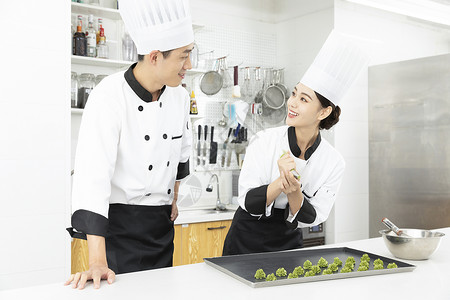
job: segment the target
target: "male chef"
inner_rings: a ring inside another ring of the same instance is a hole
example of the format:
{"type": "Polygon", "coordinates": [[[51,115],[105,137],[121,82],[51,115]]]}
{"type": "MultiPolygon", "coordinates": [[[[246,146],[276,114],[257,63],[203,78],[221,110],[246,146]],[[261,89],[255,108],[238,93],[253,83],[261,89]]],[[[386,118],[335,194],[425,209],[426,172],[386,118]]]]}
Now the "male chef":
{"type": "Polygon", "coordinates": [[[191,129],[189,123],[189,95],[180,84],[187,70],[191,69],[190,54],[193,48],[194,38],[188,0],[119,0],[119,10],[125,25],[136,45],[140,60],[127,69],[107,77],[92,91],[84,111],[79,134],[74,170],[72,198],[72,229],[68,229],[75,236],[86,235],[89,249],[89,271],[73,274],[66,283],[83,290],[87,280],[93,280],[95,288],[100,288],[100,279],[105,279],[111,284],[117,274],[172,266],[174,228],[173,223],[178,215],[176,203],[179,184],[189,173],[189,157],[191,146],[191,129]]]}

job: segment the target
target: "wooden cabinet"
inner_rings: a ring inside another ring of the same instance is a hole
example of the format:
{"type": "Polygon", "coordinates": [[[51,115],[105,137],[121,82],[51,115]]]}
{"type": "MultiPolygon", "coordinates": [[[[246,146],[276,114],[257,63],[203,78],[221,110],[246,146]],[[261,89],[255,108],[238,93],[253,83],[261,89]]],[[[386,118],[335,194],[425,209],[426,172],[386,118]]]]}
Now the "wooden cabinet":
{"type": "Polygon", "coordinates": [[[175,245],[173,266],[204,262],[202,258],[209,257],[221,256],[223,248],[224,241],[231,224],[231,220],[224,221],[220,221],[197,223],[178,225],[175,226],[175,232],[174,245],[175,245]]]}
{"type": "MultiPolygon", "coordinates": [[[[190,264],[202,262],[204,257],[213,257],[222,255],[223,244],[231,224],[231,219],[224,221],[220,221],[197,223],[178,225],[174,226],[175,232],[174,243],[173,266],[190,264]]],[[[82,272],[88,269],[89,265],[89,259],[87,241],[79,239],[73,239],[71,246],[71,273],[82,272]]]]}

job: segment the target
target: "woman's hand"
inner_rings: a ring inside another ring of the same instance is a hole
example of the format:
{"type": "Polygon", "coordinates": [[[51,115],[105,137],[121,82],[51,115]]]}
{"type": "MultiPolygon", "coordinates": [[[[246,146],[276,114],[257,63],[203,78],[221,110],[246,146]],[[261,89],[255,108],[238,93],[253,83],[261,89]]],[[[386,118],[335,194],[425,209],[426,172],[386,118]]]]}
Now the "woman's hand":
{"type": "Polygon", "coordinates": [[[300,182],[294,176],[290,171],[282,171],[280,176],[281,182],[281,191],[287,195],[300,191],[300,182]]]}
{"type": "Polygon", "coordinates": [[[289,152],[283,154],[277,161],[280,174],[281,177],[283,172],[290,173],[290,172],[293,168],[295,171],[296,165],[294,160],[291,156],[289,152]]]}
{"type": "Polygon", "coordinates": [[[100,283],[101,279],[107,280],[108,283],[111,284],[115,281],[115,273],[105,265],[101,264],[94,264],[90,266],[89,270],[83,272],[79,272],[71,275],[69,279],[65,284],[66,285],[72,284],[72,288],[84,289],[85,285],[88,280],[93,280],[94,284],[94,288],[100,288],[100,283]]]}

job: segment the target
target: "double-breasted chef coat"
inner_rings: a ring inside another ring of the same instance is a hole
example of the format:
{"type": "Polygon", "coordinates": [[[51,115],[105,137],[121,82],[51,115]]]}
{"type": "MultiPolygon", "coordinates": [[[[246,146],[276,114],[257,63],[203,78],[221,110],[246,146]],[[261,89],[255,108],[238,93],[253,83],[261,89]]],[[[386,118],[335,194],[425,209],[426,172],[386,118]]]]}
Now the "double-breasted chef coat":
{"type": "Polygon", "coordinates": [[[72,225],[74,229],[68,230],[77,236],[88,234],[105,236],[108,265],[116,274],[168,266],[172,266],[173,242],[173,223],[170,219],[171,205],[174,195],[174,183],[189,175],[189,159],[192,141],[189,120],[189,95],[183,87],[164,87],[158,100],[153,102],[151,94],[138,83],[133,73],[134,64],[127,70],[108,76],[92,91],[84,111],[79,134],[74,171],[72,198],[72,225]]]}
{"type": "Polygon", "coordinates": [[[239,190],[238,201],[240,206],[236,212],[225,241],[223,254],[228,255],[285,250],[303,247],[301,227],[308,227],[320,224],[326,220],[335,201],[345,167],[345,163],[340,153],[325,140],[321,138],[320,133],[311,147],[306,150],[305,159],[300,159],[301,151],[297,144],[297,139],[294,127],[283,126],[275,128],[267,129],[256,134],[248,146],[239,179],[239,190]],[[296,169],[301,176],[300,182],[304,200],[299,211],[294,215],[290,212],[287,196],[282,192],[270,206],[266,205],[267,186],[280,176],[277,160],[288,150],[296,165],[296,169]]]}

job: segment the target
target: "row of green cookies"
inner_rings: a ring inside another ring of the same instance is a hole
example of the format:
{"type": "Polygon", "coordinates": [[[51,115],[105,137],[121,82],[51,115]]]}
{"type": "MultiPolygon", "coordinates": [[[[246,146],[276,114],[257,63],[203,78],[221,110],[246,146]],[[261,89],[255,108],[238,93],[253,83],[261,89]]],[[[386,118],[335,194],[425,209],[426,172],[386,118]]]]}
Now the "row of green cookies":
{"type": "MultiPolygon", "coordinates": [[[[272,273],[266,276],[265,272],[261,269],[258,269],[255,274],[255,278],[260,280],[265,279],[268,281],[272,281],[277,279],[277,277],[286,278],[286,274],[288,279],[294,278],[298,278],[304,274],[304,277],[310,277],[322,273],[322,275],[329,275],[337,272],[339,267],[343,264],[341,260],[337,257],[335,257],[333,263],[328,264],[327,260],[321,257],[316,265],[312,265],[310,260],[304,261],[303,268],[299,266],[294,269],[292,273],[287,274],[286,270],[283,268],[278,268],[275,274],[272,273]],[[325,269],[322,271],[324,267],[325,269]]],[[[346,259],[344,266],[341,270],[341,273],[348,273],[354,271],[355,261],[354,257],[351,256],[346,259]]],[[[369,269],[370,258],[366,253],[361,257],[361,261],[357,271],[365,271],[369,269]]],[[[374,269],[384,269],[384,262],[380,259],[374,260],[374,269]]],[[[393,263],[388,265],[388,268],[397,268],[397,264],[393,263]]]]}

